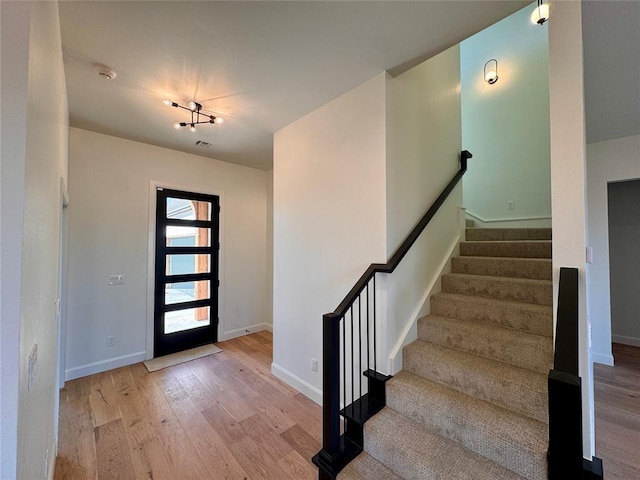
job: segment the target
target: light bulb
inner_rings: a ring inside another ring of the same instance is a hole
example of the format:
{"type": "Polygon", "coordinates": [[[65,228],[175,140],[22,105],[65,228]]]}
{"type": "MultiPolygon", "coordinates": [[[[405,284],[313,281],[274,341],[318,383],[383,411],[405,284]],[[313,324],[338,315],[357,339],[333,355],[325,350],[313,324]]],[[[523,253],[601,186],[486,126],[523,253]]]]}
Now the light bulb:
{"type": "Polygon", "coordinates": [[[190,131],[192,132],[196,132],[196,128],[194,124],[191,124],[190,127],[190,131]]]}
{"type": "Polygon", "coordinates": [[[172,101],[168,99],[164,99],[163,102],[163,104],[167,106],[171,106],[173,102],[172,101]]]}
{"type": "Polygon", "coordinates": [[[215,122],[217,124],[222,124],[224,121],[225,120],[221,117],[215,117],[214,123],[215,122]]]}
{"type": "Polygon", "coordinates": [[[196,103],[194,101],[190,101],[187,105],[188,107],[191,111],[195,111],[196,109],[196,103]]]}
{"type": "Polygon", "coordinates": [[[490,70],[485,73],[485,80],[490,84],[492,84],[496,82],[498,78],[496,71],[490,70]]]}
{"type": "Polygon", "coordinates": [[[531,18],[532,23],[543,25],[548,19],[549,17],[549,4],[541,4],[536,7],[532,13],[531,18]]]}
{"type": "Polygon", "coordinates": [[[181,126],[179,122],[175,122],[174,124],[173,122],[173,127],[178,130],[179,128],[180,130],[181,126]]]}

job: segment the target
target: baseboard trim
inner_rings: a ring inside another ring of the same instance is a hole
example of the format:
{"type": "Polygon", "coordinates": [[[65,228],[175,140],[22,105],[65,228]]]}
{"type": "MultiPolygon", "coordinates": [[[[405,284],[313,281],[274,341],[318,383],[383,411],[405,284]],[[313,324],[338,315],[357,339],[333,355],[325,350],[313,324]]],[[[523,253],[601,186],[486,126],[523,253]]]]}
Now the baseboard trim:
{"type": "Polygon", "coordinates": [[[97,362],[68,369],[65,370],[65,381],[73,380],[79,378],[98,373],[133,364],[146,360],[146,352],[138,352],[97,362]]]}
{"type": "Polygon", "coordinates": [[[466,209],[465,210],[466,215],[472,219],[480,222],[479,227],[490,227],[494,224],[495,227],[522,227],[541,228],[551,227],[551,223],[552,219],[551,216],[531,216],[508,218],[492,218],[486,219],[466,209]]]}
{"type": "Polygon", "coordinates": [[[640,347],[640,338],[633,337],[627,336],[616,335],[612,335],[612,342],[636,347],[640,347]]]}
{"type": "Polygon", "coordinates": [[[591,356],[593,363],[596,363],[608,366],[614,366],[614,359],[612,354],[608,354],[594,353],[592,352],[591,356]]]}
{"type": "Polygon", "coordinates": [[[265,331],[273,332],[273,328],[271,324],[265,323],[256,324],[228,331],[221,334],[218,341],[224,341],[239,337],[260,331],[265,331]]]}
{"type": "Polygon", "coordinates": [[[318,404],[322,406],[322,391],[285,369],[275,363],[271,363],[271,373],[276,377],[300,392],[318,404]]]}
{"type": "Polygon", "coordinates": [[[438,282],[444,273],[451,259],[455,254],[461,239],[458,235],[450,245],[447,254],[429,283],[417,307],[414,311],[405,325],[399,338],[389,356],[389,374],[393,375],[402,369],[402,347],[416,339],[408,337],[414,325],[420,317],[424,306],[429,300],[438,282]]]}

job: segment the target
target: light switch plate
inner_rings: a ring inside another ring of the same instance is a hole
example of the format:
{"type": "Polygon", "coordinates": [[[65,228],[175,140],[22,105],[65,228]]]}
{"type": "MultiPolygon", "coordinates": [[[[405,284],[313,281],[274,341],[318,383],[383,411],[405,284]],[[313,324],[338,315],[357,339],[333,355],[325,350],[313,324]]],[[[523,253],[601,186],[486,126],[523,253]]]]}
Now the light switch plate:
{"type": "Polygon", "coordinates": [[[125,284],[126,282],[126,276],[123,274],[110,274],[109,277],[109,285],[116,285],[125,284]]]}

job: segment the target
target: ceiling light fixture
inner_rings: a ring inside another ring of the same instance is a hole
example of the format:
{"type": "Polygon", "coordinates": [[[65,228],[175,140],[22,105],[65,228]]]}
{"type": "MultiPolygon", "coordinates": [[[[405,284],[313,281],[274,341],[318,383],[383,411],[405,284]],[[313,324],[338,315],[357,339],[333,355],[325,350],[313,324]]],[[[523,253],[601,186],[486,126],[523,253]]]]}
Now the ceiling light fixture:
{"type": "Polygon", "coordinates": [[[217,117],[213,115],[206,114],[202,112],[202,105],[194,101],[189,102],[186,107],[167,99],[162,101],[165,105],[190,111],[191,119],[189,122],[176,122],[173,124],[174,128],[179,129],[182,127],[189,127],[190,131],[195,132],[196,130],[196,125],[201,124],[221,124],[225,120],[221,117],[217,117]]]}
{"type": "Polygon", "coordinates": [[[536,24],[543,25],[549,18],[549,3],[544,4],[544,0],[537,0],[537,6],[532,13],[531,17],[531,21],[536,24]]]}
{"type": "Polygon", "coordinates": [[[496,83],[498,79],[498,65],[496,59],[491,59],[485,63],[484,68],[484,79],[487,83],[492,84],[496,83]]]}

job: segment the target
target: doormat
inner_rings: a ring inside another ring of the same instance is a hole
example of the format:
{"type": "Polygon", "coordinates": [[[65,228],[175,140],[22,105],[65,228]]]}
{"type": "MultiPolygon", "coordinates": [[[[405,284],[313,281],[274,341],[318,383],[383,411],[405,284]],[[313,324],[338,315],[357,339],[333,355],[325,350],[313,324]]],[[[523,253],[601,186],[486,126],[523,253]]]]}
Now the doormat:
{"type": "Polygon", "coordinates": [[[206,356],[222,352],[222,350],[214,344],[210,344],[176,353],[159,357],[149,360],[143,362],[149,372],[153,372],[165,368],[193,360],[206,356]]]}

